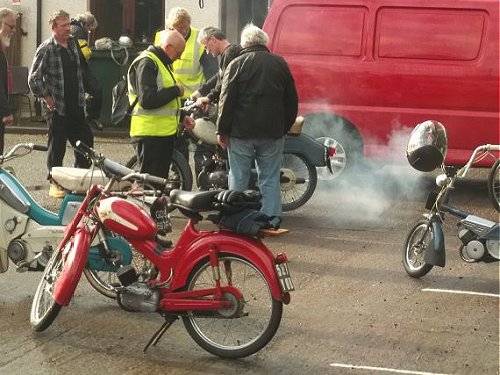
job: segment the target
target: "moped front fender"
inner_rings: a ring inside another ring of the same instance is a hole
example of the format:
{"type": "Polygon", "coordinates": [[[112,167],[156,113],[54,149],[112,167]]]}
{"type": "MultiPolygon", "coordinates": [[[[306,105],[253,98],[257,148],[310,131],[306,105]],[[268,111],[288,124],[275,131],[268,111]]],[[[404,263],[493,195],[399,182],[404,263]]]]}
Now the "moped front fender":
{"type": "Polygon", "coordinates": [[[295,153],[304,155],[315,167],[323,167],[327,166],[326,149],[324,145],[308,135],[302,134],[292,136],[290,135],[285,136],[284,153],[295,153]]]}
{"type": "Polygon", "coordinates": [[[82,274],[87,261],[91,238],[90,232],[85,228],[79,226],[76,230],[73,239],[69,239],[65,246],[57,251],[63,251],[63,267],[57,279],[54,284],[53,299],[60,305],[68,305],[73,295],[82,274]]]}
{"type": "Polygon", "coordinates": [[[445,251],[444,234],[442,228],[442,223],[436,218],[431,219],[432,240],[429,248],[425,253],[424,262],[436,266],[445,267],[445,251]]]}
{"type": "Polygon", "coordinates": [[[208,257],[210,250],[214,250],[219,254],[228,254],[240,257],[249,261],[260,270],[270,286],[272,297],[279,301],[283,300],[283,295],[275,269],[275,259],[271,251],[260,241],[247,237],[224,231],[207,235],[196,241],[187,248],[182,257],[176,264],[175,271],[171,284],[171,290],[175,290],[183,288],[187,284],[189,276],[195,267],[203,260],[208,257]]]}

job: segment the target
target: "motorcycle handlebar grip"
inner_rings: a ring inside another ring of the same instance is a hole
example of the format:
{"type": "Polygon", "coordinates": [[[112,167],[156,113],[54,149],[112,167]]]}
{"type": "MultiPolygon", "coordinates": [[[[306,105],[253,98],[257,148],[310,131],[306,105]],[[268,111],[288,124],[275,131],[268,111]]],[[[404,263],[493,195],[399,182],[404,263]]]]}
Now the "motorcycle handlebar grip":
{"type": "Polygon", "coordinates": [[[34,144],[33,146],[33,150],[38,151],[48,151],[48,147],[44,145],[40,145],[34,144]]]}
{"type": "Polygon", "coordinates": [[[103,161],[103,166],[106,172],[116,176],[123,177],[131,173],[134,173],[134,171],[110,159],[106,158],[103,161]]]}

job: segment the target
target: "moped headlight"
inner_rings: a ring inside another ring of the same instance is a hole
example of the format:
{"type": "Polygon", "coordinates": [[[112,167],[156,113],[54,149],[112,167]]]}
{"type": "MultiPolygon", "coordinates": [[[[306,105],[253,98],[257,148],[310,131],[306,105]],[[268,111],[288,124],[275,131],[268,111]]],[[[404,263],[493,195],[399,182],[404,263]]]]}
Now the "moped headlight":
{"type": "Polygon", "coordinates": [[[450,178],[445,174],[441,174],[436,177],[436,184],[438,187],[442,187],[449,183],[450,182],[450,178]]]}

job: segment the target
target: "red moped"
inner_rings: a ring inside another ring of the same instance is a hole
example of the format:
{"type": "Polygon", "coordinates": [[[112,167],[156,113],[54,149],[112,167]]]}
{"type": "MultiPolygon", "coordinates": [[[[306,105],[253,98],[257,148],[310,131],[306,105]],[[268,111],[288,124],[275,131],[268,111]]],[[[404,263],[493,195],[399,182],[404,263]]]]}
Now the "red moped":
{"type": "Polygon", "coordinates": [[[89,190],[75,217],[67,227],[63,239],[49,261],[34,297],[31,312],[31,325],[35,331],[43,331],[53,322],[61,308],[69,304],[86,263],[90,245],[99,230],[103,228],[121,235],[151,262],[158,275],[150,280],[138,280],[135,270],[130,266],[124,266],[118,272],[121,285],[117,287],[118,305],[127,311],[158,312],[165,318],[165,322],[144,348],[155,345],[171,324],[180,317],[190,335],[202,348],[220,357],[235,358],[248,356],[263,348],[273,337],[281,321],[283,305],[290,302],[290,292],[293,288],[285,254],[273,255],[260,238],[241,235],[225,229],[211,230],[198,230],[195,225],[203,219],[202,213],[217,212],[216,191],[192,192],[172,190],[169,197],[168,210],[178,209],[189,219],[175,246],[169,246],[158,234],[156,223],[147,211],[135,203],[111,193],[112,184],[120,180],[141,180],[146,184],[167,187],[167,180],[145,174],[137,173],[96,153],[90,148],[80,145],[90,159],[112,179],[105,186],[93,185],[89,190]]]}

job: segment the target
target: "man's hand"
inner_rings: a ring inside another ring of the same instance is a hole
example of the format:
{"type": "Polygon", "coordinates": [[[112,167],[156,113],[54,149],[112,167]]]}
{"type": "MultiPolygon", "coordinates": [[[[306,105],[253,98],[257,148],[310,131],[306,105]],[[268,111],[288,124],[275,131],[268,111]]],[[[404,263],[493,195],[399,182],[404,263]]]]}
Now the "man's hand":
{"type": "Polygon", "coordinates": [[[226,135],[222,135],[218,134],[217,137],[218,144],[224,149],[226,149],[228,145],[229,141],[229,137],[226,135]]]}
{"type": "Polygon", "coordinates": [[[7,116],[6,116],[2,118],[2,123],[5,125],[9,126],[13,124],[14,122],[14,118],[12,114],[7,116]]]}
{"type": "Polygon", "coordinates": [[[54,99],[50,96],[47,96],[43,98],[46,104],[48,110],[52,112],[53,111],[56,109],[55,103],[54,99]]]}
{"type": "Polygon", "coordinates": [[[196,100],[196,105],[202,108],[203,111],[206,111],[208,106],[210,102],[209,98],[207,97],[201,97],[196,100]]]}
{"type": "Polygon", "coordinates": [[[194,128],[195,124],[195,122],[193,118],[189,116],[185,116],[183,120],[183,125],[185,129],[191,130],[194,128]]]}
{"type": "Polygon", "coordinates": [[[192,101],[196,101],[199,97],[200,99],[201,95],[199,91],[197,90],[195,91],[191,94],[190,99],[192,101]]]}
{"type": "Polygon", "coordinates": [[[179,90],[179,95],[181,98],[184,94],[184,87],[182,85],[178,84],[176,85],[179,90]]]}

